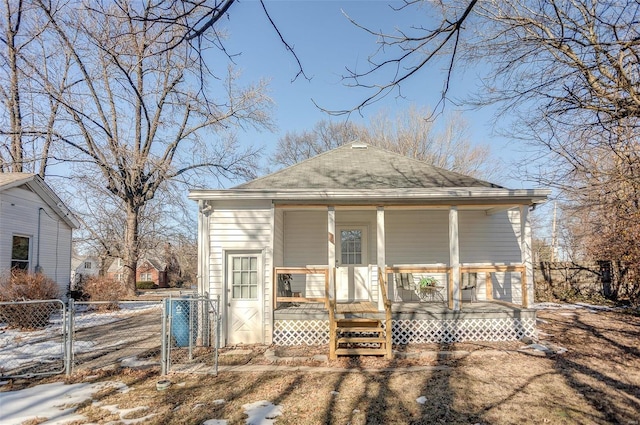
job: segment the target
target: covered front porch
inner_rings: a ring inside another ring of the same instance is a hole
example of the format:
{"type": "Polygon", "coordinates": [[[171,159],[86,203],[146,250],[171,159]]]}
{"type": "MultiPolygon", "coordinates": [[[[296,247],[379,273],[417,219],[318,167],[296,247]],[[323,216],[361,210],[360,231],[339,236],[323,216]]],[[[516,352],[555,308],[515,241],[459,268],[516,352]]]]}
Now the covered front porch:
{"type": "Polygon", "coordinates": [[[384,311],[384,295],[393,302],[442,301],[451,311],[461,310],[463,302],[470,300],[488,301],[499,300],[527,307],[533,296],[533,284],[530,253],[530,232],[527,218],[528,206],[508,204],[464,205],[354,205],[350,206],[274,204],[275,230],[273,288],[273,305],[274,311],[280,302],[323,302],[328,306],[329,299],[337,302],[368,301],[376,305],[380,312],[384,311]]]}
{"type": "MultiPolygon", "coordinates": [[[[315,298],[306,298],[297,293],[292,296],[279,296],[275,298],[273,343],[277,345],[315,345],[330,344],[330,355],[340,349],[339,323],[352,321],[351,325],[356,326],[365,321],[375,322],[380,329],[378,354],[384,354],[390,357],[392,344],[399,345],[418,343],[449,343],[465,341],[504,341],[521,339],[526,336],[533,337],[536,333],[536,314],[535,310],[511,303],[491,299],[493,273],[523,272],[524,268],[515,266],[488,266],[472,268],[468,266],[460,268],[460,273],[482,273],[486,281],[482,286],[488,295],[482,300],[460,302],[457,310],[450,309],[451,300],[434,298],[420,301],[390,301],[387,296],[387,279],[397,281],[401,275],[439,271],[431,268],[387,267],[384,272],[378,270],[379,293],[382,299],[382,311],[373,301],[337,301],[330,289],[329,276],[336,272],[327,267],[311,269],[299,268],[274,268],[276,278],[274,293],[282,293],[283,275],[292,280],[294,274],[319,275],[324,278],[325,297],[315,298]]],[[[360,336],[368,334],[364,332],[345,332],[356,337],[351,339],[366,343],[367,339],[360,336]]],[[[444,271],[449,275],[453,272],[449,269],[444,271]]]]}

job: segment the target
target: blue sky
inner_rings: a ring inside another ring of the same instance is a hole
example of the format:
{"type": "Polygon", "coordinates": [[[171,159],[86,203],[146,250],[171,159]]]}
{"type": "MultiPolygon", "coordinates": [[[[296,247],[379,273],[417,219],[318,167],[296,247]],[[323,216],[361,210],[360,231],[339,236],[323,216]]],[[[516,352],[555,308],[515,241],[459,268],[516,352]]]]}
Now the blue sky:
{"type": "MultiPolygon", "coordinates": [[[[301,131],[312,128],[317,121],[324,119],[364,122],[383,109],[392,115],[413,105],[419,108],[435,107],[439,99],[445,76],[445,63],[436,64],[418,75],[402,86],[402,99],[395,93],[362,111],[363,116],[353,112],[350,116],[331,117],[317,108],[312,100],[325,108],[338,110],[352,108],[367,96],[363,91],[345,86],[341,76],[346,74],[345,67],[366,69],[368,56],[377,48],[375,37],[354,26],[343,16],[343,11],[355,20],[368,27],[391,31],[396,27],[407,28],[412,24],[429,25],[429,11],[425,8],[404,13],[393,12],[389,7],[390,1],[266,1],[268,11],[286,40],[296,51],[311,82],[301,76],[291,83],[298,70],[295,60],[280,42],[277,34],[271,27],[258,1],[244,0],[234,4],[224,25],[229,35],[225,45],[230,54],[240,54],[233,59],[247,82],[264,78],[270,81],[270,95],[275,102],[274,116],[277,129],[274,133],[249,131],[239,134],[240,143],[266,147],[265,158],[274,151],[278,138],[290,131],[301,131]]],[[[473,143],[490,144],[494,158],[512,167],[511,163],[522,155],[520,148],[506,139],[493,135],[491,121],[494,111],[490,108],[471,110],[463,104],[458,106],[447,102],[445,113],[463,110],[463,116],[471,125],[470,138],[473,143]]],[[[485,71],[480,65],[475,69],[457,69],[449,96],[461,102],[478,88],[478,75],[485,71]]],[[[507,178],[507,169],[497,182],[513,188],[528,187],[532,185],[507,178]]]]}

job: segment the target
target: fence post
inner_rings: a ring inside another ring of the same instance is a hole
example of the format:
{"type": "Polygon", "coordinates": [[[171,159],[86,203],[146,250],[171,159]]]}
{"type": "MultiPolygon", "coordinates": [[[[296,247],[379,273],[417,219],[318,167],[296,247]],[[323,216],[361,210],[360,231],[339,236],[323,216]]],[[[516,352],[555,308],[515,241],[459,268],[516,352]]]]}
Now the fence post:
{"type": "Polygon", "coordinates": [[[66,325],[66,332],[65,349],[66,353],[65,360],[65,364],[66,376],[70,376],[73,372],[74,354],[74,349],[73,351],[74,343],[74,316],[75,308],[74,299],[70,298],[68,301],[68,307],[66,325]]]}
{"type": "Polygon", "coordinates": [[[161,342],[161,375],[163,376],[168,373],[167,360],[167,347],[168,343],[167,332],[167,300],[166,298],[162,300],[162,308],[161,321],[162,319],[161,328],[162,335],[161,342]]]}
{"type": "Polygon", "coordinates": [[[218,374],[218,353],[220,345],[220,324],[221,320],[220,307],[220,295],[217,295],[214,318],[215,316],[215,331],[216,333],[215,338],[214,361],[214,366],[215,376],[219,375],[218,374]]]}

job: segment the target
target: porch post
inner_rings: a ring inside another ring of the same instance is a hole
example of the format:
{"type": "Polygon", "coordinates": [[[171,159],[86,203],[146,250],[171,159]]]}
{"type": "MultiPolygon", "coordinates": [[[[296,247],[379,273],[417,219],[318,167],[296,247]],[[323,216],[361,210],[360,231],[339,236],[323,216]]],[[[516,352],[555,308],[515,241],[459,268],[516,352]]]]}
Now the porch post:
{"type": "Polygon", "coordinates": [[[336,254],[335,239],[336,238],[335,233],[336,229],[335,224],[335,207],[329,205],[328,210],[328,260],[329,282],[329,296],[335,300],[336,295],[335,280],[336,254]]]}
{"type": "Polygon", "coordinates": [[[457,311],[461,309],[460,271],[459,252],[459,241],[458,218],[458,210],[457,206],[451,206],[449,212],[449,260],[450,272],[448,294],[448,302],[449,308],[457,311]]]}
{"type": "Polygon", "coordinates": [[[534,286],[531,247],[531,229],[528,217],[529,208],[528,205],[520,205],[520,235],[521,239],[520,244],[521,248],[522,262],[525,268],[525,271],[522,276],[522,303],[523,307],[528,308],[533,300],[534,296],[534,286]]]}
{"type": "MultiPolygon", "coordinates": [[[[388,298],[391,299],[390,288],[389,282],[387,282],[387,276],[384,275],[386,267],[386,256],[385,233],[385,216],[384,207],[380,206],[377,209],[377,261],[378,273],[382,273],[384,276],[378,276],[378,281],[382,278],[386,285],[386,289],[388,298]]],[[[378,310],[383,311],[385,307],[384,304],[379,283],[377,281],[378,295],[378,310]]]]}

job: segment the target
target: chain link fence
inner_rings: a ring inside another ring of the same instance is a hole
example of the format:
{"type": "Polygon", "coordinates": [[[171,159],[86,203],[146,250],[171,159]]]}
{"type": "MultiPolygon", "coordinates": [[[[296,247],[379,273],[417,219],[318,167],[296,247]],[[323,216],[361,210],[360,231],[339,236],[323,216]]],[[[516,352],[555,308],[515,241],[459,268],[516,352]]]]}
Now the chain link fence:
{"type": "Polygon", "coordinates": [[[57,374],[65,372],[68,344],[68,320],[64,303],[59,300],[36,300],[38,301],[0,302],[0,377],[25,377],[57,374]]]}
{"type": "Polygon", "coordinates": [[[162,328],[163,343],[162,362],[162,374],[174,372],[217,374],[218,364],[218,350],[220,342],[220,326],[219,299],[212,300],[206,297],[197,298],[170,298],[165,300],[164,308],[165,312],[162,328]]]}
{"type": "Polygon", "coordinates": [[[151,367],[160,365],[161,343],[162,301],[80,302],[70,300],[69,306],[71,327],[70,332],[72,346],[70,363],[72,371],[124,367],[151,367]]]}
{"type": "Polygon", "coordinates": [[[172,298],[156,301],[77,302],[70,299],[67,306],[60,300],[12,302],[0,302],[0,377],[25,377],[77,372],[83,370],[128,367],[159,367],[162,374],[181,372],[217,374],[217,360],[220,327],[219,300],[211,300],[206,297],[172,298]]]}

